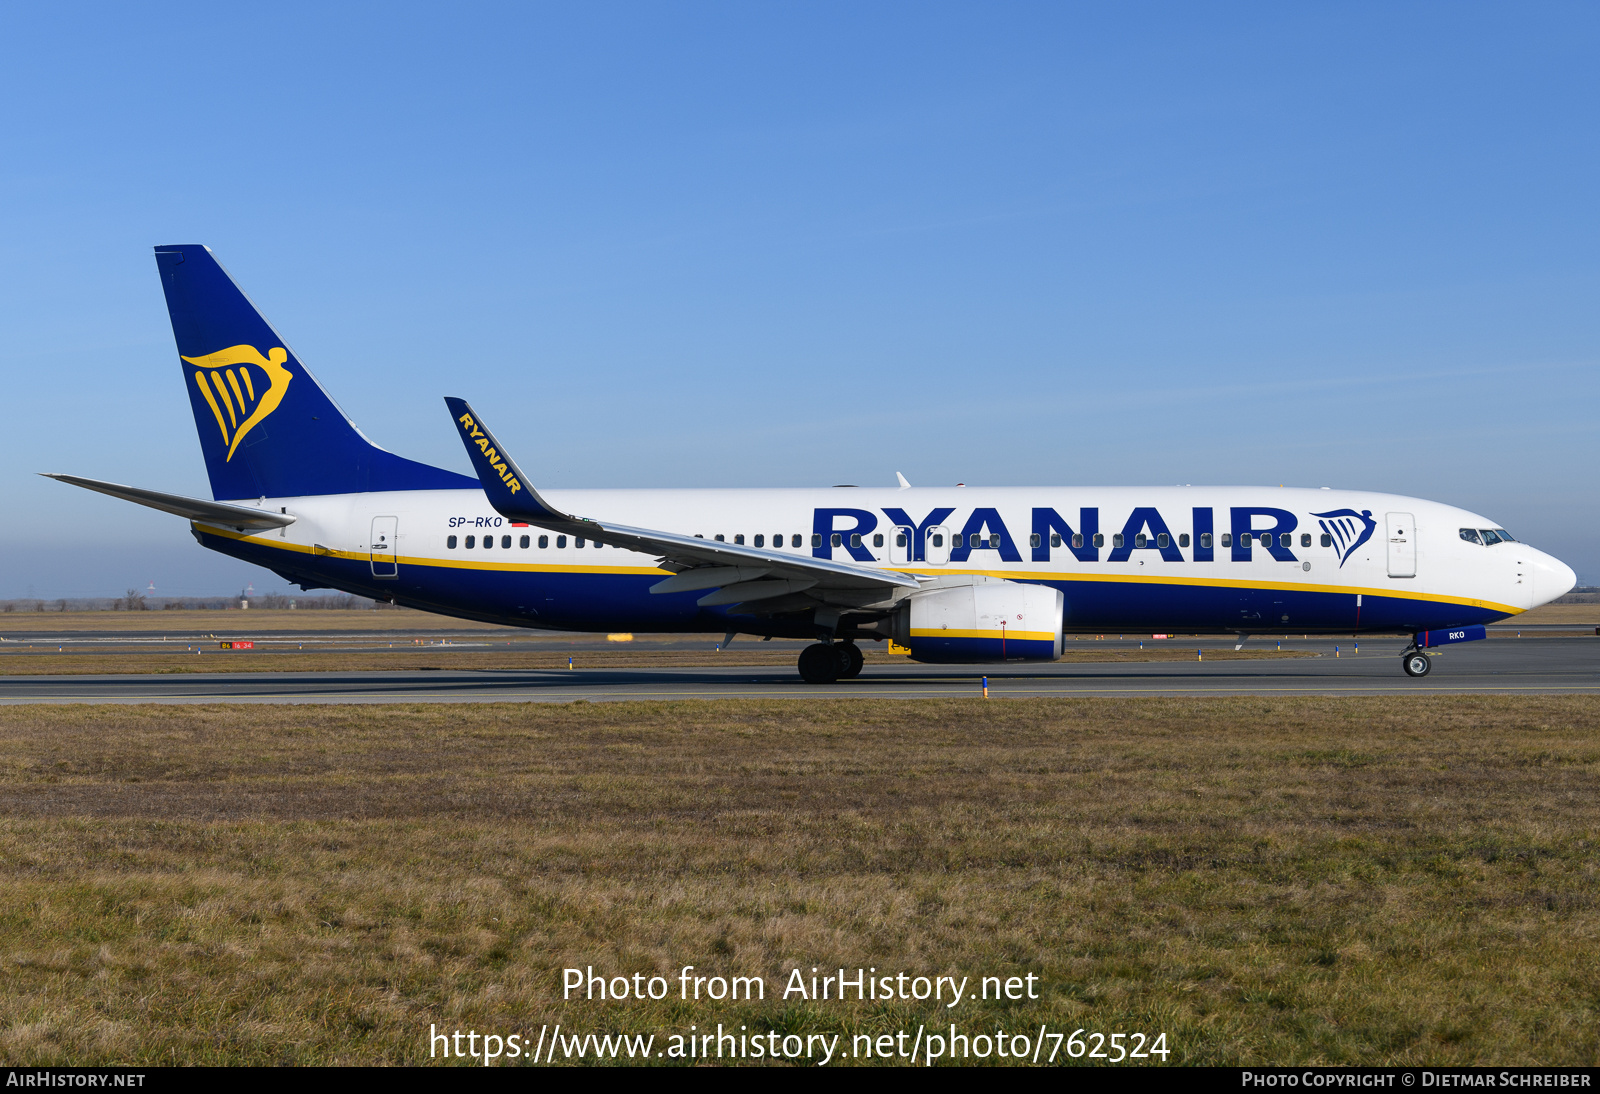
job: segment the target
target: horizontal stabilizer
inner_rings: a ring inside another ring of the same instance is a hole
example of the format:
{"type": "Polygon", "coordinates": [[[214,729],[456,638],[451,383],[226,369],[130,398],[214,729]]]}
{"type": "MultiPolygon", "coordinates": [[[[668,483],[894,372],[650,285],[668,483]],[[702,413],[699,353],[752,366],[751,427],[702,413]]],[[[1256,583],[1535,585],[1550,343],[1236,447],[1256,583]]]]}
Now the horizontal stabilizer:
{"type": "Polygon", "coordinates": [[[241,531],[277,529],[295,523],[295,516],[251,507],[197,499],[64,474],[40,473],[47,477],[203,523],[234,528],[241,531]]]}

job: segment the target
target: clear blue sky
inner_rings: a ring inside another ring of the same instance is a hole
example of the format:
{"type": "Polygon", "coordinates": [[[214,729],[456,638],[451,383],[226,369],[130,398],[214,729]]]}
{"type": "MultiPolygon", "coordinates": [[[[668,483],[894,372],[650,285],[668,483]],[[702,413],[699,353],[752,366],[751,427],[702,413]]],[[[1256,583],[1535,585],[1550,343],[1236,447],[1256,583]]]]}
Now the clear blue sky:
{"type": "Polygon", "coordinates": [[[486,410],[523,465],[549,486],[732,486],[894,482],[1024,484],[1250,483],[1368,487],[1476,508],[1599,581],[1600,8],[1592,4],[905,4],[9,5],[0,12],[0,352],[8,410],[0,441],[0,596],[107,595],[152,580],[170,595],[282,587],[271,575],[198,549],[182,521],[32,476],[55,470],[204,496],[208,490],[150,250],[155,243],[208,243],[367,434],[402,454],[467,471],[439,396],[459,393],[486,410]]]}

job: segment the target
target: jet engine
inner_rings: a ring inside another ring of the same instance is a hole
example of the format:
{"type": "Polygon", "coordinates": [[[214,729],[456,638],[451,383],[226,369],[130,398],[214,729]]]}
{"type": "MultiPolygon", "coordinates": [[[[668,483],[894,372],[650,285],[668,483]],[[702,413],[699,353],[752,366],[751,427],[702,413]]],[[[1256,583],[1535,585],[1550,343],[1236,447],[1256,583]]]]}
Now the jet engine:
{"type": "Polygon", "coordinates": [[[1062,644],[1063,596],[1059,589],[975,575],[952,587],[935,587],[914,594],[902,602],[893,618],[893,637],[897,644],[910,649],[913,660],[934,663],[993,663],[1018,660],[1053,661],[1061,656],[1062,644]]]}

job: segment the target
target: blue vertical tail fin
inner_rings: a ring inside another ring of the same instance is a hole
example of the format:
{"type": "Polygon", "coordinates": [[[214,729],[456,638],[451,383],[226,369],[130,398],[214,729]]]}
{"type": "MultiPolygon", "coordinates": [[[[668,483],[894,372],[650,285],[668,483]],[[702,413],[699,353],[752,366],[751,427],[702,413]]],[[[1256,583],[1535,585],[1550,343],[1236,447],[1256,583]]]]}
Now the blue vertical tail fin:
{"type": "Polygon", "coordinates": [[[371,443],[340,410],[204,245],[158,246],[155,251],[182,368],[215,500],[298,496],[392,490],[479,488],[477,480],[395,455],[371,443]]]}

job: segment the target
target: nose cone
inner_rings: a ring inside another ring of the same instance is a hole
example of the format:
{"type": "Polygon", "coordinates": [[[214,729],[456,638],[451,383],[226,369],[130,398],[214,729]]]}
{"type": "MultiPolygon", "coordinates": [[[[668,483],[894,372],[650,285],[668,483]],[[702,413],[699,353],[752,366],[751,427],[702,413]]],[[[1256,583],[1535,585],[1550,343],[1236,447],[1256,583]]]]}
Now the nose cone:
{"type": "Polygon", "coordinates": [[[1537,576],[1534,588],[1540,604],[1551,602],[1571,591],[1576,585],[1577,579],[1573,569],[1556,558],[1542,552],[1537,552],[1534,561],[1537,576]]]}

